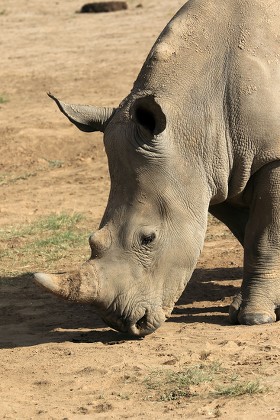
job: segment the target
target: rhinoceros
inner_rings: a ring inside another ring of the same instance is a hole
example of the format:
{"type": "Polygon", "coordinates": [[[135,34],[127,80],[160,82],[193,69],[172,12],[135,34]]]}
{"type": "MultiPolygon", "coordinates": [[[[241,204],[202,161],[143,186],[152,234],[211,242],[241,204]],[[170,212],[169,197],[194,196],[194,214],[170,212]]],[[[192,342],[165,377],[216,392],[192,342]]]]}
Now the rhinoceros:
{"type": "Polygon", "coordinates": [[[76,271],[54,275],[41,273],[35,275],[37,282],[56,295],[75,301],[91,303],[107,324],[117,330],[137,336],[144,336],[153,332],[167,319],[190,278],[202,249],[206,232],[208,211],[226,225],[244,247],[244,277],[240,292],[229,308],[230,322],[248,325],[270,323],[279,320],[280,294],[280,5],[278,1],[262,0],[189,0],[169,22],[154,44],[129,94],[117,108],[107,108],[67,104],[50,95],[67,118],[81,130],[87,132],[100,131],[104,133],[104,142],[108,160],[111,184],[107,206],[98,231],[90,237],[91,258],[76,271]]]}

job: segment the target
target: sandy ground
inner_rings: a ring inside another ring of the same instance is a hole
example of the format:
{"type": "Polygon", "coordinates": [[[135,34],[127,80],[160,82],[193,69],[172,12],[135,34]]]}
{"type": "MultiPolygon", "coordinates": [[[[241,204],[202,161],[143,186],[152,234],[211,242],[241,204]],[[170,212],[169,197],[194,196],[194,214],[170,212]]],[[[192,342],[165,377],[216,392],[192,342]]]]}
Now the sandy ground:
{"type": "MultiPolygon", "coordinates": [[[[175,419],[179,418],[280,419],[279,323],[258,327],[230,326],[227,317],[228,305],[238,289],[242,273],[242,250],[236,240],[220,225],[212,221],[209,226],[204,250],[193,277],[168,322],[157,332],[141,340],[130,340],[106,327],[94,313],[93,308],[61,301],[38,289],[27,272],[40,270],[35,260],[32,269],[23,269],[15,253],[14,275],[0,277],[0,417],[7,419],[67,419],[100,418],[175,419]],[[216,365],[221,366],[215,384],[224,387],[235,382],[259,382],[262,393],[218,396],[211,381],[198,385],[193,384],[182,398],[169,398],[162,396],[166,378],[158,385],[147,385],[155,373],[178,372],[197,365],[202,369],[216,365]]],[[[8,100],[0,105],[0,177],[12,180],[1,184],[0,228],[29,223],[44,215],[63,212],[78,212],[84,214],[89,224],[88,233],[97,227],[105,206],[109,187],[106,158],[100,134],[86,135],[73,128],[45,95],[49,90],[68,101],[114,106],[128,93],[145,57],[161,29],[183,2],[175,0],[148,0],[130,1],[128,11],[107,14],[83,15],[75,13],[84,4],[77,0],[8,0],[0,0],[0,17],[1,31],[0,48],[1,62],[0,73],[1,79],[0,96],[8,100]],[[59,161],[62,165],[49,164],[59,161]]],[[[68,267],[73,268],[78,263],[79,255],[69,255],[68,267]]]]}

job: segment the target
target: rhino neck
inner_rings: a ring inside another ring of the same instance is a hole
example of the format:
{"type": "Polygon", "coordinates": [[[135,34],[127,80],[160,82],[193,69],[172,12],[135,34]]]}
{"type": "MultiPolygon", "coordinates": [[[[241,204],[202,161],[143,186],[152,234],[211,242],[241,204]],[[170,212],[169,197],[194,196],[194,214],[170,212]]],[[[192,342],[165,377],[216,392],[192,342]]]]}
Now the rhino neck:
{"type": "Polygon", "coordinates": [[[196,2],[188,1],[165,28],[152,49],[135,83],[132,95],[154,94],[168,116],[168,123],[171,136],[175,139],[183,157],[190,165],[204,166],[204,170],[211,197],[212,204],[226,200],[228,193],[228,185],[232,164],[232,150],[230,137],[225,114],[225,93],[227,84],[228,52],[229,39],[230,35],[228,27],[232,11],[230,6],[218,9],[213,1],[196,2]],[[218,32],[212,28],[219,28],[218,32]]]}
{"type": "Polygon", "coordinates": [[[224,70],[224,61],[228,51],[228,47],[230,43],[231,31],[229,24],[233,12],[228,4],[218,8],[212,0],[190,1],[183,6],[164,29],[153,46],[143,66],[135,83],[134,90],[139,90],[156,92],[160,98],[169,98],[179,105],[184,102],[187,94],[193,99],[199,99],[204,102],[213,98],[213,90],[218,89],[221,82],[222,86],[225,79],[224,70]]]}

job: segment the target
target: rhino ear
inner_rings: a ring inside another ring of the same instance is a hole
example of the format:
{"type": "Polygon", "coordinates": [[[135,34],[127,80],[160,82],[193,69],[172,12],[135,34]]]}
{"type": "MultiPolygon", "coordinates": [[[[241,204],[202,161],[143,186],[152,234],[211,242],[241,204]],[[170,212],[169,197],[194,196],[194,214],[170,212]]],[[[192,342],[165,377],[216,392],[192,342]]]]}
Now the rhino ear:
{"type": "Polygon", "coordinates": [[[136,99],[131,109],[131,116],[132,120],[138,124],[151,134],[152,136],[157,135],[164,131],[166,127],[166,118],[164,113],[160,105],[156,101],[153,95],[150,95],[145,97],[136,99]]]}
{"type": "Polygon", "coordinates": [[[79,105],[67,104],[59,100],[53,95],[48,92],[48,96],[55,101],[58,107],[63,114],[74,124],[82,131],[86,132],[90,132],[99,131],[104,132],[105,129],[115,110],[114,108],[98,107],[87,105],[79,105]]]}

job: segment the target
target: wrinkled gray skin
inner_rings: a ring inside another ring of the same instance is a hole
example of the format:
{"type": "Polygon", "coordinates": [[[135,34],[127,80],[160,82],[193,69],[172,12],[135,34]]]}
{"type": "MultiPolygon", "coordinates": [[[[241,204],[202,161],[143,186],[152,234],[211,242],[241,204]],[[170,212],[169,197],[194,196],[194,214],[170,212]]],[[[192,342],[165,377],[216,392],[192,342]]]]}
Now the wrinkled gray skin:
{"type": "Polygon", "coordinates": [[[241,291],[230,307],[230,321],[249,325],[273,322],[279,317],[280,296],[280,39],[280,7],[278,1],[246,0],[189,0],[165,28],[153,47],[130,93],[116,109],[69,105],[63,103],[54,98],[62,112],[83,131],[103,131],[111,179],[111,189],[106,210],[98,231],[89,238],[93,256],[77,272],[54,276],[40,273],[36,275],[37,282],[58,295],[73,300],[92,303],[108,325],[118,330],[141,336],[154,332],[169,315],[191,276],[203,246],[207,222],[207,210],[226,224],[244,247],[244,278],[241,291]]]}

